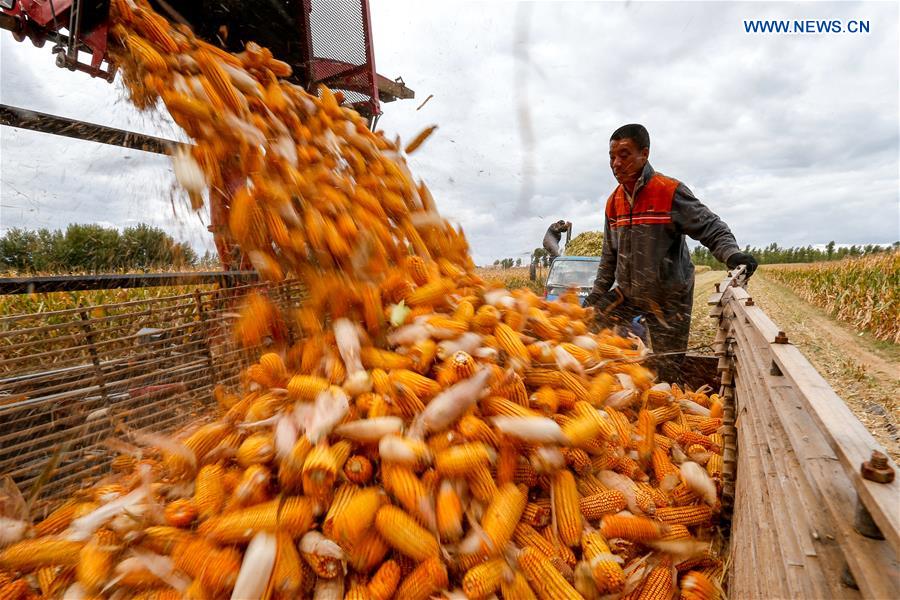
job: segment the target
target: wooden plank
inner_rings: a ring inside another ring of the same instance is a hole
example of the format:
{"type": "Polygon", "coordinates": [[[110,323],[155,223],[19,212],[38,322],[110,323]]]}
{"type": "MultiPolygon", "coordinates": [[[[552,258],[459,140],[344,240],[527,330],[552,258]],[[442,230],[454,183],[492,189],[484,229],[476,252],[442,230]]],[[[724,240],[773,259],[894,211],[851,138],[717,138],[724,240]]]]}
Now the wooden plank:
{"type": "MultiPolygon", "coordinates": [[[[864,538],[852,528],[856,499],[851,478],[855,471],[848,472],[838,461],[837,453],[827,438],[827,429],[814,420],[814,414],[808,408],[808,398],[780,365],[785,376],[771,376],[766,368],[775,352],[790,346],[770,343],[763,337],[775,327],[764,313],[762,323],[768,331],[760,333],[758,315],[743,315],[751,318],[741,318],[740,312],[754,312],[759,309],[741,306],[738,310],[739,316],[735,323],[739,365],[749,367],[751,361],[762,374],[764,387],[744,400],[759,405],[768,400],[772,410],[778,417],[803,469],[798,471],[813,487],[816,494],[812,499],[803,494],[809,515],[813,515],[812,508],[824,509],[830,517],[825,521],[818,520],[813,543],[817,553],[835,554],[836,545],[854,574],[863,596],[873,598],[900,598],[900,573],[896,553],[887,542],[864,538]]],[[[852,593],[847,587],[832,587],[832,596],[836,593],[842,597],[852,593]]],[[[840,569],[832,559],[832,581],[840,569]]]]}
{"type": "MultiPolygon", "coordinates": [[[[772,401],[772,386],[779,384],[766,381],[768,358],[758,351],[761,346],[765,351],[765,343],[745,327],[736,329],[737,338],[740,396],[750,399],[747,403],[757,408],[768,417],[770,425],[777,429],[777,433],[769,438],[769,450],[773,455],[785,457],[780,474],[785,491],[782,504],[775,507],[776,511],[789,518],[788,524],[778,530],[783,537],[791,537],[783,531],[791,531],[797,541],[799,554],[794,555],[792,562],[803,565],[803,592],[795,592],[794,597],[812,598],[835,597],[855,597],[857,593],[842,586],[840,577],[844,564],[844,558],[840,548],[834,542],[822,544],[829,532],[835,532],[830,513],[824,511],[817,487],[812,486],[808,480],[801,460],[789,439],[772,401]]],[[[792,389],[782,384],[781,389],[793,394],[792,389]]]]}
{"type": "MultiPolygon", "coordinates": [[[[861,463],[869,459],[873,450],[888,454],[801,352],[792,344],[773,344],[769,346],[774,361],[796,389],[804,403],[804,407],[810,414],[846,471],[861,500],[868,510],[895,552],[900,553],[900,510],[897,505],[900,498],[900,480],[896,479],[888,485],[864,480],[859,470],[861,463]]],[[[746,307],[736,303],[738,312],[743,312],[752,323],[759,328],[765,338],[778,330],[776,325],[758,307],[746,307]]],[[[898,466],[888,457],[889,465],[896,471],[898,466]]]]}

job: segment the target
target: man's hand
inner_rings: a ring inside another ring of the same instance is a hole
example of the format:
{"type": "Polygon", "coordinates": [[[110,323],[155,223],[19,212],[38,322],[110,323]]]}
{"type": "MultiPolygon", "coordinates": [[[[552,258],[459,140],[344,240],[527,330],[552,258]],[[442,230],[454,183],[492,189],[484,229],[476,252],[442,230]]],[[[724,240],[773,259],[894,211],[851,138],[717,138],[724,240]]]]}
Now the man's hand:
{"type": "Polygon", "coordinates": [[[624,296],[619,288],[615,288],[605,292],[591,292],[585,299],[583,306],[595,308],[595,314],[598,319],[608,319],[611,312],[617,308],[624,300],[624,296]]]}
{"type": "Polygon", "coordinates": [[[754,257],[747,253],[739,252],[731,255],[728,259],[726,264],[730,270],[742,265],[746,266],[745,273],[747,278],[751,277],[757,268],[758,267],[758,263],[754,257]]]}

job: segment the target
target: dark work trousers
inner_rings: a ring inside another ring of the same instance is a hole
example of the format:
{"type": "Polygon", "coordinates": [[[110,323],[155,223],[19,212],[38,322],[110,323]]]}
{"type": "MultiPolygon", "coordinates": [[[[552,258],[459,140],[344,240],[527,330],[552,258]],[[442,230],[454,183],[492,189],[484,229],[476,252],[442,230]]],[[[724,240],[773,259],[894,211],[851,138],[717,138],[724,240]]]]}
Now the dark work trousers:
{"type": "Polygon", "coordinates": [[[659,311],[642,310],[626,299],[611,315],[627,327],[636,316],[644,315],[649,332],[650,348],[655,355],[669,352],[682,352],[649,360],[647,365],[658,373],[658,381],[683,384],[681,369],[684,358],[684,352],[688,346],[693,298],[693,284],[689,292],[680,298],[673,298],[667,306],[661,307],[659,311]]]}

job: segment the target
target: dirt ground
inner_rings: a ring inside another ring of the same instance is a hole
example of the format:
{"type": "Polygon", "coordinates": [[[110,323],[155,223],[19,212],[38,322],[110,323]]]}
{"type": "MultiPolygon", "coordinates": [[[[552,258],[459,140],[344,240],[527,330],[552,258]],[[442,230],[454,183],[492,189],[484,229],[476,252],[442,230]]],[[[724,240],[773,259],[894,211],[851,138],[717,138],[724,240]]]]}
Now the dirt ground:
{"type": "MultiPolygon", "coordinates": [[[[797,346],[892,456],[895,460],[900,459],[900,358],[900,346],[874,340],[868,335],[833,319],[819,309],[802,300],[786,287],[766,278],[763,270],[748,283],[748,290],[756,302],[788,335],[791,342],[797,346]]],[[[708,317],[707,297],[713,291],[715,283],[724,277],[722,270],[697,274],[690,347],[711,343],[715,333],[715,322],[708,317]]]]}

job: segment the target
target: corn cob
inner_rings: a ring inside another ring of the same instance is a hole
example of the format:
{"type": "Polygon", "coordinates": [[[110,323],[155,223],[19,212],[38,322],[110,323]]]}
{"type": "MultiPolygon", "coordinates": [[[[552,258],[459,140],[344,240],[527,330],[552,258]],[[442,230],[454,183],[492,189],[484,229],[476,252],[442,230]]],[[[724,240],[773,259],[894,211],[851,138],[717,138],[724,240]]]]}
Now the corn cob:
{"type": "Polygon", "coordinates": [[[583,524],[579,503],[580,496],[578,492],[574,476],[567,470],[560,470],[553,476],[552,489],[553,509],[556,522],[562,542],[569,546],[579,545],[583,524]]]}
{"type": "Polygon", "coordinates": [[[545,527],[550,521],[550,511],[549,507],[534,503],[527,503],[522,515],[522,523],[538,529],[545,527]]]}
{"type": "Polygon", "coordinates": [[[473,467],[467,474],[467,479],[470,491],[475,498],[481,502],[488,503],[492,501],[497,493],[497,486],[489,467],[483,464],[473,467]]]}
{"type": "Polygon", "coordinates": [[[415,516],[423,523],[429,524],[432,518],[430,514],[426,499],[430,497],[426,488],[412,470],[404,466],[392,464],[384,464],[382,471],[382,479],[385,490],[392,495],[403,508],[415,516]]]}
{"type": "Polygon", "coordinates": [[[538,550],[549,559],[553,558],[556,554],[556,547],[531,526],[523,522],[519,522],[516,526],[513,536],[513,540],[517,547],[532,547],[538,550]]]}
{"type": "Polygon", "coordinates": [[[711,521],[713,512],[711,507],[703,505],[695,506],[682,506],[661,508],[656,511],[656,517],[664,523],[672,525],[678,524],[688,526],[702,525],[711,521]]]}
{"type": "Polygon", "coordinates": [[[237,451],[236,460],[244,468],[257,464],[265,464],[269,462],[273,459],[275,451],[274,441],[271,435],[267,434],[253,434],[246,439],[240,446],[237,451]]]}
{"type": "Polygon", "coordinates": [[[282,500],[278,499],[223,515],[213,517],[200,525],[198,532],[212,540],[228,544],[248,541],[259,531],[275,532],[280,529],[295,537],[304,534],[312,525],[312,505],[310,499],[303,497],[287,497],[282,500]]]}
{"type": "Polygon", "coordinates": [[[701,571],[689,571],[681,580],[681,593],[680,598],[683,600],[718,600],[720,595],[717,587],[711,579],[701,571]]]}
{"type": "Polygon", "coordinates": [[[284,492],[295,493],[302,490],[303,480],[303,469],[306,459],[312,448],[310,441],[303,435],[294,445],[289,453],[281,460],[278,475],[279,484],[284,492]]]}
{"type": "Polygon", "coordinates": [[[404,578],[397,591],[396,597],[411,600],[426,600],[438,591],[446,587],[449,582],[446,568],[436,556],[424,560],[408,575],[404,578]]]}
{"type": "Polygon", "coordinates": [[[119,550],[115,534],[108,530],[100,530],[82,547],[79,554],[76,575],[79,583],[90,593],[96,593],[109,578],[113,565],[114,554],[119,550]]]}
{"type": "Polygon", "coordinates": [[[723,467],[723,456],[712,452],[706,465],[707,472],[713,479],[718,480],[722,479],[723,467]]]}
{"type": "Polygon", "coordinates": [[[276,539],[277,546],[275,563],[273,569],[270,585],[273,592],[283,597],[297,597],[300,591],[311,577],[301,563],[300,555],[290,535],[284,532],[276,532],[276,539]]]}
{"type": "Polygon", "coordinates": [[[381,564],[391,549],[381,536],[373,529],[368,532],[362,537],[360,541],[349,548],[347,554],[348,562],[357,573],[366,574],[370,572],[381,564]]]}
{"type": "Polygon", "coordinates": [[[309,452],[303,465],[302,472],[303,491],[305,495],[318,500],[322,500],[330,496],[339,469],[337,459],[331,447],[324,445],[318,445],[309,452]]]}
{"type": "Polygon", "coordinates": [[[28,581],[23,578],[5,583],[0,583],[0,599],[5,600],[23,600],[30,597],[31,595],[28,581]]]}
{"type": "Polygon", "coordinates": [[[554,553],[551,560],[556,568],[570,581],[573,574],[572,569],[577,564],[577,558],[572,549],[561,540],[555,528],[551,525],[542,530],[541,534],[554,548],[554,553]]]}
{"type": "Polygon", "coordinates": [[[462,580],[462,589],[467,598],[477,599],[486,598],[499,589],[502,580],[507,569],[506,561],[501,558],[495,558],[468,569],[462,580]]]}
{"type": "Polygon", "coordinates": [[[407,388],[420,398],[431,398],[441,391],[441,386],[434,380],[407,369],[393,369],[390,373],[389,377],[394,386],[407,388]]]}
{"type": "Polygon", "coordinates": [[[372,577],[367,586],[369,594],[373,600],[390,600],[393,596],[399,584],[401,575],[399,566],[395,560],[388,560],[383,563],[372,577]]]}
{"type": "Polygon", "coordinates": [[[550,561],[537,550],[531,547],[527,547],[522,549],[517,558],[519,566],[524,574],[532,589],[541,600],[561,600],[565,599],[578,600],[582,597],[552,565],[550,561]]]}
{"type": "Polygon", "coordinates": [[[198,579],[203,587],[213,593],[220,593],[230,590],[236,582],[241,562],[240,554],[232,548],[218,548],[206,540],[199,538],[192,538],[178,544],[173,553],[173,559],[176,567],[193,578],[198,579]]]}
{"type": "Polygon", "coordinates": [[[144,529],[141,544],[149,549],[159,553],[167,555],[171,554],[179,543],[189,539],[191,537],[188,531],[176,527],[166,526],[152,526],[144,529]]]}
{"type": "Polygon", "coordinates": [[[435,512],[437,528],[441,541],[448,542],[458,541],[462,537],[463,529],[463,508],[461,500],[453,484],[448,480],[443,480],[437,495],[435,512]]]}
{"type": "Polygon", "coordinates": [[[675,589],[675,572],[667,560],[665,560],[652,569],[645,580],[638,596],[638,600],[667,600],[671,598],[675,589]]]}
{"type": "Polygon", "coordinates": [[[437,557],[439,550],[438,542],[430,532],[423,528],[410,516],[402,510],[391,505],[385,505],[378,510],[375,520],[375,526],[382,538],[394,549],[418,561],[423,561],[430,557],[437,557]]]}
{"type": "Polygon", "coordinates": [[[595,494],[581,497],[579,501],[579,507],[584,518],[592,521],[599,519],[605,515],[619,512],[627,507],[627,502],[623,493],[618,490],[605,490],[595,494]]]}
{"type": "Polygon", "coordinates": [[[506,484],[500,488],[489,505],[484,514],[481,525],[487,539],[482,544],[482,551],[492,555],[500,554],[511,538],[516,526],[520,519],[527,500],[525,493],[514,484],[506,484]]]}
{"type": "Polygon", "coordinates": [[[457,425],[457,429],[462,437],[468,441],[480,441],[492,447],[496,447],[500,445],[496,434],[486,422],[475,415],[470,414],[462,417],[457,425]]]}
{"type": "Polygon", "coordinates": [[[348,501],[343,509],[334,518],[333,524],[334,538],[340,543],[347,545],[353,545],[373,524],[377,511],[387,500],[378,488],[367,488],[358,492],[348,501]]]}
{"type": "Polygon", "coordinates": [[[193,500],[198,518],[203,521],[221,512],[225,499],[225,491],[222,479],[225,471],[218,465],[208,465],[201,468],[197,475],[193,500]]]}
{"type": "Polygon", "coordinates": [[[22,571],[30,571],[40,567],[55,565],[67,566],[76,564],[83,543],[58,539],[44,539],[43,538],[22,540],[0,551],[0,567],[22,571]]]}
{"type": "Polygon", "coordinates": [[[467,475],[475,468],[488,465],[494,457],[493,451],[483,442],[473,442],[451,447],[435,454],[435,467],[442,476],[449,477],[458,477],[467,475]]]}
{"type": "MultiPolygon", "coordinates": [[[[410,357],[398,354],[394,352],[383,350],[373,347],[364,347],[361,351],[360,355],[363,366],[368,369],[409,369],[412,365],[412,360],[410,357]]],[[[378,389],[377,384],[375,389],[381,393],[387,393],[378,389]]],[[[375,375],[373,372],[373,380],[375,375]]]]}
{"type": "Polygon", "coordinates": [[[517,361],[526,366],[531,364],[530,356],[518,333],[504,323],[498,323],[494,330],[494,333],[501,348],[506,354],[510,360],[517,361]]]}
{"type": "Polygon", "coordinates": [[[591,572],[598,591],[603,595],[621,592],[625,585],[625,574],[615,555],[611,551],[602,535],[597,530],[584,533],[582,540],[582,545],[584,556],[591,568],[591,572]]]}
{"type": "Polygon", "coordinates": [[[371,461],[363,455],[354,455],[348,459],[344,466],[343,472],[348,481],[361,485],[367,484],[371,481],[373,474],[373,467],[371,461]]]}
{"type": "Polygon", "coordinates": [[[514,598],[518,600],[538,600],[523,573],[518,570],[514,570],[513,577],[509,580],[503,579],[501,582],[501,593],[503,598],[514,598]]]}
{"type": "Polygon", "coordinates": [[[667,530],[665,525],[644,517],[621,515],[606,515],[601,522],[601,533],[605,539],[614,538],[623,538],[627,540],[641,542],[659,539],[667,530]]]}

